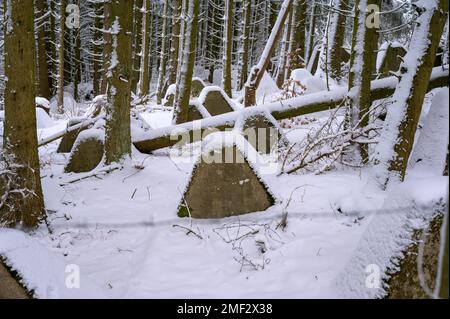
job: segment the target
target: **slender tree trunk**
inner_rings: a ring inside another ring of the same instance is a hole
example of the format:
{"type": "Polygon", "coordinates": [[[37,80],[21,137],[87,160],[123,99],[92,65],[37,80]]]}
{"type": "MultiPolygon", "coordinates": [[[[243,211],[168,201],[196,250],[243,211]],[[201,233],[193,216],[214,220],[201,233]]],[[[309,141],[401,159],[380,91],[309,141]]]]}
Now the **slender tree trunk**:
{"type": "Polygon", "coordinates": [[[104,2],[103,11],[104,19],[104,23],[103,30],[104,28],[103,37],[103,56],[102,69],[103,73],[102,75],[101,90],[101,94],[107,94],[109,82],[108,77],[109,70],[111,57],[112,47],[112,40],[111,29],[112,25],[111,6],[111,2],[104,2]]]}
{"type": "MultiPolygon", "coordinates": [[[[329,63],[331,72],[330,76],[334,79],[339,82],[341,81],[343,76],[342,70],[343,58],[343,49],[346,31],[345,26],[346,19],[344,15],[338,12],[335,12],[333,18],[333,27],[329,36],[332,37],[332,44],[329,48],[329,53],[330,59],[329,63]]],[[[338,10],[344,10],[344,2],[341,0],[334,0],[336,1],[334,5],[338,10]]],[[[374,40],[373,36],[377,38],[376,32],[375,34],[372,34],[372,40],[374,40]]],[[[376,61],[373,62],[376,64],[376,61]]]]}
{"type": "Polygon", "coordinates": [[[177,85],[180,78],[181,70],[182,70],[182,66],[185,61],[183,61],[184,55],[183,56],[186,34],[187,10],[189,0],[182,0],[182,5],[180,23],[181,23],[180,30],[180,35],[179,52],[178,54],[179,58],[178,62],[177,79],[177,85]]]}
{"type": "Polygon", "coordinates": [[[138,91],[140,96],[144,96],[148,95],[149,91],[150,80],[149,75],[150,68],[149,67],[150,52],[151,34],[152,13],[151,10],[151,0],[144,0],[143,7],[142,30],[142,40],[143,38],[142,48],[141,65],[139,83],[139,87],[138,91]]]}
{"type": "Polygon", "coordinates": [[[224,39],[223,62],[223,66],[222,75],[223,73],[222,82],[223,88],[225,92],[230,97],[232,97],[232,58],[233,36],[233,0],[226,0],[224,23],[225,21],[224,31],[225,29],[224,39]]]}
{"type": "MultiPolygon", "coordinates": [[[[47,57],[48,53],[47,50],[46,27],[46,23],[39,21],[40,28],[37,30],[38,40],[37,38],[38,51],[38,80],[39,84],[38,86],[39,90],[38,94],[43,97],[50,99],[51,95],[50,90],[50,81],[48,64],[47,57]]],[[[44,0],[37,0],[36,4],[40,18],[41,17],[46,14],[47,14],[48,10],[47,2],[44,0]]]]}
{"type": "Polygon", "coordinates": [[[164,87],[164,82],[166,74],[167,62],[167,46],[168,40],[167,42],[168,24],[168,5],[169,7],[168,0],[164,0],[163,15],[162,20],[163,18],[163,24],[161,38],[161,46],[160,59],[159,72],[157,90],[157,105],[162,103],[164,87]]]}
{"type": "Polygon", "coordinates": [[[308,40],[307,43],[307,50],[306,54],[307,58],[306,60],[308,65],[315,46],[315,39],[316,19],[316,5],[315,0],[312,0],[310,6],[311,14],[309,22],[308,40]]]}
{"type": "Polygon", "coordinates": [[[57,49],[57,45],[56,32],[53,31],[56,30],[56,26],[55,15],[57,15],[55,2],[50,0],[50,26],[47,31],[47,37],[50,41],[47,41],[47,50],[49,53],[51,58],[49,60],[50,64],[49,64],[51,72],[50,78],[51,80],[51,84],[50,88],[52,96],[57,93],[57,78],[58,70],[56,61],[58,53],[57,49]]]}
{"type": "Polygon", "coordinates": [[[66,7],[66,0],[61,0],[60,7],[60,34],[58,46],[59,50],[58,72],[58,76],[57,103],[57,110],[59,114],[64,114],[64,87],[65,75],[64,77],[65,71],[65,31],[66,11],[65,13],[66,7]]]}
{"type": "Polygon", "coordinates": [[[17,176],[14,182],[14,191],[9,200],[6,221],[8,225],[34,229],[45,217],[45,210],[40,175],[40,169],[38,153],[35,104],[35,73],[36,59],[34,25],[34,6],[23,0],[8,0],[5,5],[4,12],[5,30],[4,34],[5,44],[4,50],[5,60],[5,75],[7,79],[4,93],[5,113],[4,138],[4,146],[8,155],[12,157],[17,165],[17,176]]]}
{"type": "Polygon", "coordinates": [[[443,248],[441,260],[440,278],[441,278],[440,286],[439,297],[443,299],[449,299],[449,204],[447,201],[447,208],[446,206],[447,211],[444,217],[444,223],[445,229],[444,227],[445,235],[443,239],[441,235],[441,240],[443,240],[446,242],[442,246],[443,248]]]}
{"type": "MultiPolygon", "coordinates": [[[[349,116],[348,121],[353,129],[355,126],[364,127],[369,124],[369,118],[368,114],[371,106],[371,82],[372,76],[375,72],[375,52],[377,49],[377,41],[378,43],[377,32],[378,28],[366,25],[369,13],[367,10],[372,5],[381,6],[381,0],[357,0],[355,7],[356,9],[355,13],[351,60],[351,71],[349,77],[349,89],[351,98],[348,112],[349,116]]],[[[367,144],[354,145],[355,154],[349,154],[353,160],[360,160],[363,164],[367,163],[369,159],[368,148],[367,144]]]]}
{"type": "MultiPolygon", "coordinates": [[[[345,35],[345,16],[340,11],[344,10],[344,2],[341,0],[332,0],[330,4],[332,8],[336,8],[338,11],[329,10],[325,37],[322,45],[320,57],[320,71],[325,72],[326,75],[327,85],[329,82],[330,77],[340,83],[343,75],[342,72],[343,52],[343,47],[345,35]]],[[[355,11],[359,9],[355,6],[355,11]]]]}
{"type": "MultiPolygon", "coordinates": [[[[75,45],[74,49],[75,53],[74,58],[73,64],[74,62],[74,100],[77,101],[79,100],[79,88],[78,88],[81,81],[81,72],[82,74],[81,67],[81,35],[80,28],[73,28],[73,33],[75,36],[75,45]]],[[[80,0],[77,0],[77,4],[79,8],[81,4],[80,0]]],[[[81,16],[80,14],[80,26],[82,25],[81,16]]]]}
{"type": "Polygon", "coordinates": [[[220,20],[218,9],[214,6],[210,6],[209,10],[209,14],[211,15],[209,20],[212,21],[211,28],[210,27],[211,33],[210,48],[208,56],[209,60],[209,71],[208,80],[210,83],[214,83],[215,68],[216,60],[219,59],[220,51],[219,53],[221,43],[220,42],[220,36],[219,36],[221,32],[219,23],[216,22],[220,20]]]}
{"type": "Polygon", "coordinates": [[[155,49],[157,41],[156,39],[155,41],[156,35],[155,37],[155,32],[157,32],[157,28],[155,26],[156,16],[157,15],[153,13],[153,2],[151,2],[150,5],[151,10],[150,11],[150,29],[149,34],[150,38],[149,45],[150,45],[149,50],[149,74],[148,76],[149,80],[149,84],[151,85],[153,77],[153,69],[154,63],[155,49]]]}
{"type": "Polygon", "coordinates": [[[93,37],[94,35],[93,44],[93,54],[92,58],[93,74],[93,87],[94,95],[97,96],[101,94],[100,84],[101,80],[101,63],[100,63],[102,51],[100,43],[103,42],[101,30],[102,26],[102,21],[101,17],[102,9],[102,3],[94,3],[93,6],[95,16],[94,19],[94,24],[93,37]]]}
{"type": "Polygon", "coordinates": [[[425,2],[418,2],[420,15],[410,44],[410,49],[406,55],[400,68],[401,79],[391,100],[395,102],[388,110],[384,128],[380,137],[381,143],[377,149],[376,162],[374,169],[374,177],[382,188],[386,188],[391,181],[403,181],[406,175],[407,164],[411,153],[424,100],[440,40],[447,17],[449,6],[448,0],[430,0],[425,2]]]}
{"type": "Polygon", "coordinates": [[[106,127],[105,146],[106,164],[120,161],[131,154],[130,112],[131,97],[132,57],[133,1],[124,2],[113,0],[110,7],[112,24],[111,31],[111,60],[108,74],[109,78],[108,103],[106,127]]]}
{"type": "Polygon", "coordinates": [[[283,40],[282,47],[280,51],[280,60],[278,72],[277,77],[277,86],[281,89],[283,85],[285,80],[286,74],[286,69],[288,56],[289,52],[290,44],[289,42],[291,37],[292,21],[293,15],[293,11],[291,8],[285,27],[285,32],[283,40]]]}
{"type": "Polygon", "coordinates": [[[183,61],[184,61],[177,86],[178,87],[174,105],[174,117],[173,122],[177,124],[187,122],[192,80],[194,68],[198,26],[198,18],[199,14],[200,0],[189,0],[187,14],[190,20],[186,22],[186,39],[184,45],[183,61]]]}
{"type": "Polygon", "coordinates": [[[133,48],[133,58],[132,81],[132,91],[136,93],[138,86],[138,82],[140,78],[140,73],[143,47],[142,47],[144,39],[142,37],[142,28],[144,19],[142,9],[144,0],[125,0],[135,2],[134,7],[134,16],[135,16],[133,28],[134,39],[133,48]]]}
{"type": "Polygon", "coordinates": [[[182,0],[173,0],[173,14],[172,39],[170,53],[170,59],[169,80],[169,84],[175,84],[177,76],[178,71],[178,67],[180,46],[180,40],[181,18],[182,4],[182,0]]]}
{"type": "Polygon", "coordinates": [[[251,25],[252,9],[252,5],[251,0],[244,0],[243,9],[243,21],[244,19],[242,34],[242,43],[241,48],[242,52],[240,76],[239,81],[238,90],[242,90],[248,78],[249,51],[250,39],[251,25]]]}

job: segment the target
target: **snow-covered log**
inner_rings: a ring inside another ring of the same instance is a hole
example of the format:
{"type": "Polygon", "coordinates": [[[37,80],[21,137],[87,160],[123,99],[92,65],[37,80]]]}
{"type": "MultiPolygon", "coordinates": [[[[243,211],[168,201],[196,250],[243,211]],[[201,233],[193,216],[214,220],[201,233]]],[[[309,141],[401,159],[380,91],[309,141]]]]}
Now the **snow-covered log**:
{"type": "MultiPolygon", "coordinates": [[[[242,110],[211,117],[198,122],[190,122],[178,125],[171,126],[151,131],[142,136],[134,137],[134,144],[138,150],[144,153],[149,153],[155,150],[176,145],[179,141],[179,135],[171,138],[171,133],[183,131],[190,136],[191,141],[197,141],[201,139],[201,133],[213,130],[224,130],[228,128],[233,128],[237,119],[242,116],[253,116],[265,112],[269,112],[278,120],[294,117],[307,114],[329,110],[341,105],[348,93],[347,89],[343,87],[329,92],[320,92],[308,95],[271,103],[254,107],[249,107],[242,110]]],[[[397,77],[390,77],[380,80],[372,81],[371,88],[371,95],[372,101],[383,99],[388,97],[393,94],[398,83],[397,77]]],[[[449,71],[441,69],[443,67],[436,67],[433,71],[428,87],[428,91],[438,87],[448,86],[449,80],[449,71]]]]}

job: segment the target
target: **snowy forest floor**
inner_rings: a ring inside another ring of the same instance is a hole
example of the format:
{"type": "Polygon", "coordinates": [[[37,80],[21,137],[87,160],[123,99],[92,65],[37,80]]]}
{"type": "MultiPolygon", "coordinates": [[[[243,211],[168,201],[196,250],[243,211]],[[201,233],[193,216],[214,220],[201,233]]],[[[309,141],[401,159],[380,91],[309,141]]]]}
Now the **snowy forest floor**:
{"type": "MultiPolygon", "coordinates": [[[[120,298],[303,298],[384,297],[387,287],[371,288],[366,285],[369,266],[376,265],[386,280],[386,269],[395,268],[397,260],[410,242],[412,230],[424,226],[442,206],[448,187],[448,178],[432,176],[411,169],[405,183],[393,186],[385,193],[370,183],[370,169],[338,169],[317,176],[313,174],[265,176],[278,203],[265,212],[218,220],[194,220],[177,218],[176,212],[192,168],[193,163],[175,163],[166,148],[147,156],[134,150],[132,162],[127,163],[122,170],[72,183],[63,183],[77,176],[62,172],[69,154],[56,154],[56,142],[40,149],[44,193],[49,214],[48,227],[43,225],[29,237],[11,230],[1,230],[0,239],[8,238],[6,257],[11,266],[20,270],[23,279],[39,298],[77,297],[120,298]],[[80,289],[67,289],[65,283],[66,265],[79,265],[81,276],[80,289]],[[286,211],[288,215],[286,229],[277,227],[286,211]]],[[[317,121],[310,122],[287,134],[292,143],[301,138],[317,121]]],[[[66,121],[58,121],[53,127],[38,130],[41,137],[47,136],[65,127],[66,121]]],[[[326,112],[306,117],[328,117],[326,112]]]]}

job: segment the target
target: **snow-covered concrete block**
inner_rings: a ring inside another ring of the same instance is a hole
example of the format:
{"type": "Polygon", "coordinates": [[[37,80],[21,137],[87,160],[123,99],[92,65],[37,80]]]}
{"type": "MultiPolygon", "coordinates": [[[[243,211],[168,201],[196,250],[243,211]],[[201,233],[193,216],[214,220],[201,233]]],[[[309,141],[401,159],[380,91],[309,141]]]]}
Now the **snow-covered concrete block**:
{"type": "Polygon", "coordinates": [[[199,97],[202,91],[206,86],[206,85],[202,79],[195,77],[192,79],[191,96],[192,97],[199,97]]]}
{"type": "Polygon", "coordinates": [[[382,46],[378,55],[377,60],[377,69],[380,78],[383,78],[391,76],[391,72],[396,72],[399,70],[402,60],[402,58],[406,55],[407,51],[404,46],[397,42],[389,43],[385,42],[382,46]]]}
{"type": "Polygon", "coordinates": [[[263,112],[261,113],[242,117],[236,122],[235,127],[257,151],[263,154],[269,154],[282,144],[287,142],[281,133],[279,125],[275,118],[268,112],[263,112]]]}
{"type": "Polygon", "coordinates": [[[275,200],[267,185],[259,174],[258,163],[260,163],[259,156],[254,148],[239,134],[229,132],[225,133],[215,133],[206,137],[202,144],[202,151],[192,172],[189,183],[185,191],[178,208],[178,216],[205,219],[215,219],[264,211],[274,204],[275,200]]]}
{"type": "MultiPolygon", "coordinates": [[[[70,153],[75,142],[77,138],[80,133],[89,128],[81,128],[74,131],[67,133],[62,139],[58,147],[57,152],[58,153],[70,153]]],[[[68,127],[74,126],[83,122],[83,118],[75,118],[68,121],[68,127]]]]}
{"type": "Polygon", "coordinates": [[[198,99],[199,104],[204,106],[205,108],[211,116],[219,115],[234,111],[238,109],[234,102],[229,98],[222,88],[215,86],[206,86],[202,91],[198,99]]]}
{"type": "Polygon", "coordinates": [[[104,131],[99,129],[89,129],[80,133],[73,147],[67,164],[65,168],[65,172],[68,173],[72,172],[75,173],[89,172],[96,168],[101,163],[104,152],[104,131]]]}

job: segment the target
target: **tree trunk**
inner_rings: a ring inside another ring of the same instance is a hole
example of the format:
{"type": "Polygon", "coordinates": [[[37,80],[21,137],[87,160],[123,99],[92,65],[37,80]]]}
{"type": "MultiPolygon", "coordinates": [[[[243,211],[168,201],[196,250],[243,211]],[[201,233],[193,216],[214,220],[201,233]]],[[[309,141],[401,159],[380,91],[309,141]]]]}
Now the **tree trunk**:
{"type": "MultiPolygon", "coordinates": [[[[356,7],[354,25],[350,73],[349,78],[350,103],[348,113],[348,122],[353,129],[355,126],[364,127],[369,124],[369,118],[368,114],[371,106],[371,80],[375,70],[375,52],[377,49],[377,41],[378,43],[377,32],[378,28],[367,26],[368,13],[367,10],[372,5],[381,6],[381,0],[356,0],[355,9],[356,7]]],[[[353,154],[349,154],[352,160],[360,160],[363,164],[367,163],[369,159],[368,148],[367,144],[354,145],[354,150],[353,154]]]]}
{"type": "Polygon", "coordinates": [[[95,16],[94,18],[93,43],[92,42],[93,48],[92,64],[93,68],[93,88],[94,96],[97,96],[101,94],[100,84],[101,80],[101,62],[100,62],[102,51],[100,43],[102,42],[102,35],[101,31],[102,25],[101,13],[102,5],[101,3],[94,3],[93,8],[95,16]]]}
{"type": "Polygon", "coordinates": [[[5,83],[4,99],[5,107],[4,146],[8,156],[12,157],[15,163],[19,165],[14,183],[14,192],[9,199],[5,220],[8,225],[34,229],[45,217],[45,210],[40,175],[40,169],[37,144],[37,136],[35,102],[35,60],[34,7],[25,1],[17,0],[11,0],[7,2],[8,8],[4,7],[5,19],[4,47],[5,63],[5,75],[8,80],[5,83]]]}
{"type": "Polygon", "coordinates": [[[120,161],[131,154],[130,112],[131,97],[132,57],[133,1],[122,2],[113,1],[110,6],[112,23],[111,32],[112,48],[110,65],[108,74],[109,78],[108,103],[107,114],[105,143],[106,165],[120,161]]]}
{"type": "Polygon", "coordinates": [[[273,28],[270,36],[258,64],[252,68],[250,76],[245,85],[244,104],[246,107],[256,105],[256,91],[263,77],[272,56],[276,47],[276,45],[282,33],[284,25],[289,14],[292,4],[292,0],[285,0],[282,5],[276,22],[273,28]]]}
{"type": "MultiPolygon", "coordinates": [[[[331,72],[330,76],[334,79],[339,82],[342,80],[343,75],[342,71],[342,67],[344,62],[343,49],[346,31],[345,24],[346,20],[345,15],[340,13],[336,13],[335,18],[333,40],[332,46],[330,46],[330,62],[331,72]]],[[[371,31],[376,29],[372,29],[368,32],[370,32],[372,36],[372,40],[377,40],[373,44],[376,48],[378,39],[376,32],[371,31]]],[[[339,3],[334,4],[341,10],[345,9],[343,0],[335,0],[339,3]]],[[[376,61],[373,61],[374,65],[376,64],[376,61]]]]}
{"type": "Polygon", "coordinates": [[[282,88],[286,78],[286,70],[288,57],[290,46],[291,33],[292,27],[293,15],[293,11],[291,8],[285,27],[285,32],[280,52],[280,61],[278,69],[277,80],[277,87],[282,88]]]}
{"type": "Polygon", "coordinates": [[[435,60],[437,50],[446,20],[449,5],[448,0],[431,0],[424,2],[419,2],[420,7],[418,11],[420,15],[410,44],[410,49],[406,55],[400,68],[401,78],[393,97],[394,105],[389,109],[383,130],[380,137],[381,144],[377,150],[377,160],[374,170],[375,179],[383,189],[392,181],[403,181],[406,174],[407,165],[415,139],[416,132],[428,84],[435,60]]]}
{"type": "Polygon", "coordinates": [[[142,13],[143,3],[146,0],[126,0],[129,1],[135,2],[133,10],[133,13],[135,17],[133,27],[134,40],[133,47],[133,58],[132,81],[132,85],[131,90],[135,93],[138,87],[138,82],[140,78],[140,73],[142,57],[141,56],[143,49],[142,45],[144,40],[142,37],[142,31],[143,21],[145,18],[142,13]]]}
{"type": "Polygon", "coordinates": [[[162,103],[164,87],[164,82],[166,74],[167,62],[167,46],[168,40],[167,42],[168,24],[168,5],[169,7],[168,0],[164,0],[163,14],[162,18],[163,20],[163,24],[161,38],[161,46],[160,57],[159,72],[157,88],[157,105],[162,103]]]}
{"type": "Polygon", "coordinates": [[[440,276],[441,280],[440,285],[439,297],[443,299],[449,299],[449,205],[447,201],[447,208],[446,206],[447,211],[444,217],[444,224],[445,228],[444,229],[445,235],[443,239],[441,235],[441,240],[443,240],[446,242],[442,245],[443,249],[441,259],[441,263],[440,276]]]}
{"type": "Polygon", "coordinates": [[[171,45],[170,54],[169,85],[175,84],[178,72],[178,67],[180,47],[180,40],[181,18],[182,4],[182,0],[173,0],[173,14],[172,38],[171,45]]]}
{"type": "Polygon", "coordinates": [[[242,90],[248,77],[249,52],[250,39],[251,25],[252,9],[251,0],[244,0],[243,9],[243,21],[244,19],[242,34],[242,43],[241,48],[242,52],[240,73],[238,89],[242,90]]]}
{"type": "Polygon", "coordinates": [[[112,41],[111,28],[112,24],[111,7],[111,2],[104,2],[103,11],[104,18],[103,29],[103,55],[102,70],[103,70],[101,86],[101,94],[108,94],[108,89],[109,81],[108,76],[110,64],[112,48],[112,41]]]}
{"type": "MultiPolygon", "coordinates": [[[[292,47],[296,52],[296,56],[300,56],[303,62],[303,65],[305,65],[305,43],[306,35],[305,37],[306,29],[306,8],[307,10],[306,0],[297,0],[297,6],[295,11],[294,22],[294,27],[292,32],[293,38],[292,43],[293,41],[292,47]]],[[[291,61],[290,65],[292,66],[293,64],[291,61]]]]}
{"type": "Polygon", "coordinates": [[[226,94],[231,98],[232,96],[232,58],[233,36],[233,0],[226,0],[224,21],[225,23],[224,27],[225,33],[224,38],[223,61],[223,75],[222,80],[223,88],[226,94]]]}
{"type": "Polygon", "coordinates": [[[200,0],[189,0],[187,15],[191,20],[186,21],[186,39],[184,45],[184,49],[183,58],[184,62],[180,74],[179,82],[177,84],[177,93],[175,97],[174,110],[174,117],[173,122],[177,124],[186,122],[188,118],[188,112],[192,80],[194,70],[196,46],[197,41],[198,19],[199,14],[200,0]]]}
{"type": "Polygon", "coordinates": [[[64,83],[65,75],[64,77],[65,67],[65,25],[66,17],[65,19],[66,11],[65,13],[66,7],[66,0],[61,0],[60,7],[60,34],[58,46],[59,50],[58,72],[58,76],[57,81],[58,81],[57,96],[57,110],[59,114],[64,114],[64,83]]]}
{"type": "Polygon", "coordinates": [[[312,0],[310,5],[310,9],[311,13],[309,23],[309,29],[308,33],[307,50],[306,54],[307,58],[306,59],[307,63],[306,64],[308,65],[315,46],[315,39],[316,19],[316,5],[315,0],[312,0]]]}
{"type": "Polygon", "coordinates": [[[149,91],[150,79],[149,71],[150,73],[149,62],[150,56],[151,38],[152,28],[151,30],[152,19],[151,4],[151,0],[144,0],[143,7],[142,30],[142,37],[143,41],[142,46],[141,67],[140,71],[139,86],[138,92],[141,97],[148,95],[149,91]]]}
{"type": "MultiPolygon", "coordinates": [[[[79,101],[79,92],[78,88],[81,81],[81,72],[82,74],[81,67],[81,35],[80,28],[73,28],[73,33],[75,36],[75,45],[74,49],[75,51],[74,62],[73,60],[74,66],[74,99],[75,101],[79,101]]],[[[80,1],[82,0],[77,0],[77,4],[79,8],[81,4],[80,1]]],[[[80,26],[82,25],[81,16],[80,14],[80,26]]]]}
{"type": "MultiPolygon", "coordinates": [[[[46,24],[41,21],[39,22],[40,27],[37,31],[38,39],[37,38],[38,52],[38,80],[39,96],[50,99],[51,95],[50,90],[50,81],[48,65],[47,56],[47,41],[45,27],[46,29],[46,24]]],[[[48,12],[48,8],[46,0],[37,0],[36,4],[40,18],[41,17],[48,12]]]]}
{"type": "Polygon", "coordinates": [[[218,9],[215,5],[211,5],[208,12],[209,16],[210,14],[209,21],[211,21],[210,31],[211,37],[209,44],[207,57],[209,61],[208,60],[209,65],[208,70],[209,74],[208,75],[208,83],[214,83],[215,67],[216,62],[219,58],[220,52],[220,44],[221,46],[220,37],[221,32],[220,27],[220,23],[216,22],[220,20],[218,9]]]}
{"type": "Polygon", "coordinates": [[[51,81],[51,85],[50,87],[51,91],[51,95],[57,94],[57,82],[58,66],[56,61],[58,53],[57,49],[57,45],[56,32],[53,31],[56,30],[56,24],[55,15],[57,15],[56,5],[54,1],[50,1],[50,9],[51,13],[49,19],[50,23],[50,27],[47,31],[47,37],[50,41],[47,41],[47,51],[49,52],[51,59],[49,59],[50,64],[49,64],[51,71],[51,75],[50,77],[51,81]]]}

